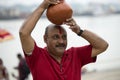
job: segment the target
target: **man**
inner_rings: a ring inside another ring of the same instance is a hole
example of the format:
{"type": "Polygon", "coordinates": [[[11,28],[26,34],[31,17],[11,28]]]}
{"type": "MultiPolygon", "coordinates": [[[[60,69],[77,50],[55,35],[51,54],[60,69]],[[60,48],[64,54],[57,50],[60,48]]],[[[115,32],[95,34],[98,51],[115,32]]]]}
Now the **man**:
{"type": "Polygon", "coordinates": [[[40,6],[33,12],[25,22],[21,28],[19,33],[20,35],[21,42],[27,62],[31,71],[33,78],[33,80],[81,80],[81,67],[91,62],[95,62],[96,58],[96,56],[106,50],[108,46],[108,43],[104,40],[95,34],[87,30],[82,30],[78,24],[77,24],[73,18],[68,19],[63,23],[69,26],[71,30],[81,37],[88,41],[91,44],[89,45],[88,45],[80,47],[73,47],[67,50],[66,51],[67,43],[67,33],[65,29],[60,25],[56,25],[52,24],[47,26],[44,37],[44,40],[47,45],[45,48],[41,48],[37,46],[36,42],[34,40],[31,35],[31,33],[35,27],[36,24],[39,19],[42,15],[45,10],[47,9],[50,4],[56,4],[56,6],[59,2],[60,1],[50,0],[44,0],[40,6]]]}
{"type": "Polygon", "coordinates": [[[9,80],[9,75],[7,70],[3,63],[3,61],[0,57],[0,80],[9,80]]]}
{"type": "Polygon", "coordinates": [[[14,67],[14,69],[17,69],[19,73],[19,76],[17,76],[12,73],[12,76],[18,80],[24,80],[28,79],[28,76],[30,72],[26,62],[25,60],[19,52],[17,55],[18,60],[19,58],[19,63],[17,67],[14,67]]]}

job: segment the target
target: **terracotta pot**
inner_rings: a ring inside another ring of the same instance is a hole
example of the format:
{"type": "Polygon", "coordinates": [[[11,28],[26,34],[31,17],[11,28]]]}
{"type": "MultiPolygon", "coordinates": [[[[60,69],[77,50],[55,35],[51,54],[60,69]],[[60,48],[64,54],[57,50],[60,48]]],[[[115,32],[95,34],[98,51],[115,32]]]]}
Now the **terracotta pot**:
{"type": "Polygon", "coordinates": [[[50,5],[47,10],[46,15],[49,21],[50,21],[55,24],[59,25],[63,24],[64,21],[67,21],[65,20],[72,17],[73,12],[70,6],[64,1],[61,2],[61,3],[54,5],[50,5]]]}

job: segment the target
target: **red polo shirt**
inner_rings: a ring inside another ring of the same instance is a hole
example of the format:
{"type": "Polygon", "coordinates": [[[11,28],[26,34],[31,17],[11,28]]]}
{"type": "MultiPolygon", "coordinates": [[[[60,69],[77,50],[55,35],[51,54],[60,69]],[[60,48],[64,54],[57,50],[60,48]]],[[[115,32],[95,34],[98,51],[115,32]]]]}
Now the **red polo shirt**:
{"type": "Polygon", "coordinates": [[[91,56],[92,46],[89,45],[81,47],[73,47],[65,51],[63,56],[62,59],[61,64],[58,63],[55,59],[50,56],[46,49],[47,48],[39,48],[35,43],[34,49],[32,53],[32,55],[28,56],[26,56],[26,59],[32,74],[33,78],[33,80],[81,80],[81,68],[82,66],[91,62],[95,62],[96,58],[95,56],[95,58],[91,58],[91,56]]]}

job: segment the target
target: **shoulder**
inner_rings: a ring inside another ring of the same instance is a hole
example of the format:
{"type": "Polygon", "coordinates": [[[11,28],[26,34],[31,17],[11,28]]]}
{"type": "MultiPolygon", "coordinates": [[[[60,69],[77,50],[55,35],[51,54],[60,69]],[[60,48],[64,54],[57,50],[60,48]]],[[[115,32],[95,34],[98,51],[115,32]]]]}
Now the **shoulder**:
{"type": "Polygon", "coordinates": [[[76,47],[72,47],[66,50],[66,52],[76,52],[77,50],[77,52],[81,51],[92,50],[92,46],[90,45],[83,45],[85,46],[76,47]]]}
{"type": "Polygon", "coordinates": [[[71,55],[71,56],[75,56],[82,57],[80,56],[86,56],[90,54],[91,54],[92,50],[92,46],[90,45],[84,45],[86,46],[76,47],[72,47],[65,51],[65,53],[71,55]],[[85,54],[86,54],[87,55],[85,55],[85,54]]]}

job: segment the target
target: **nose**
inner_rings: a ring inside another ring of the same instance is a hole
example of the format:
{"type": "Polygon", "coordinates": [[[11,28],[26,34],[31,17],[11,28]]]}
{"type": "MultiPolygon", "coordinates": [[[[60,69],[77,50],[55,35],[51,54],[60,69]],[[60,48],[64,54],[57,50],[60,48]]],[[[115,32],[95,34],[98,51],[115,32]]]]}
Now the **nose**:
{"type": "Polygon", "coordinates": [[[58,42],[60,43],[64,43],[64,40],[61,38],[59,38],[58,42]]]}

